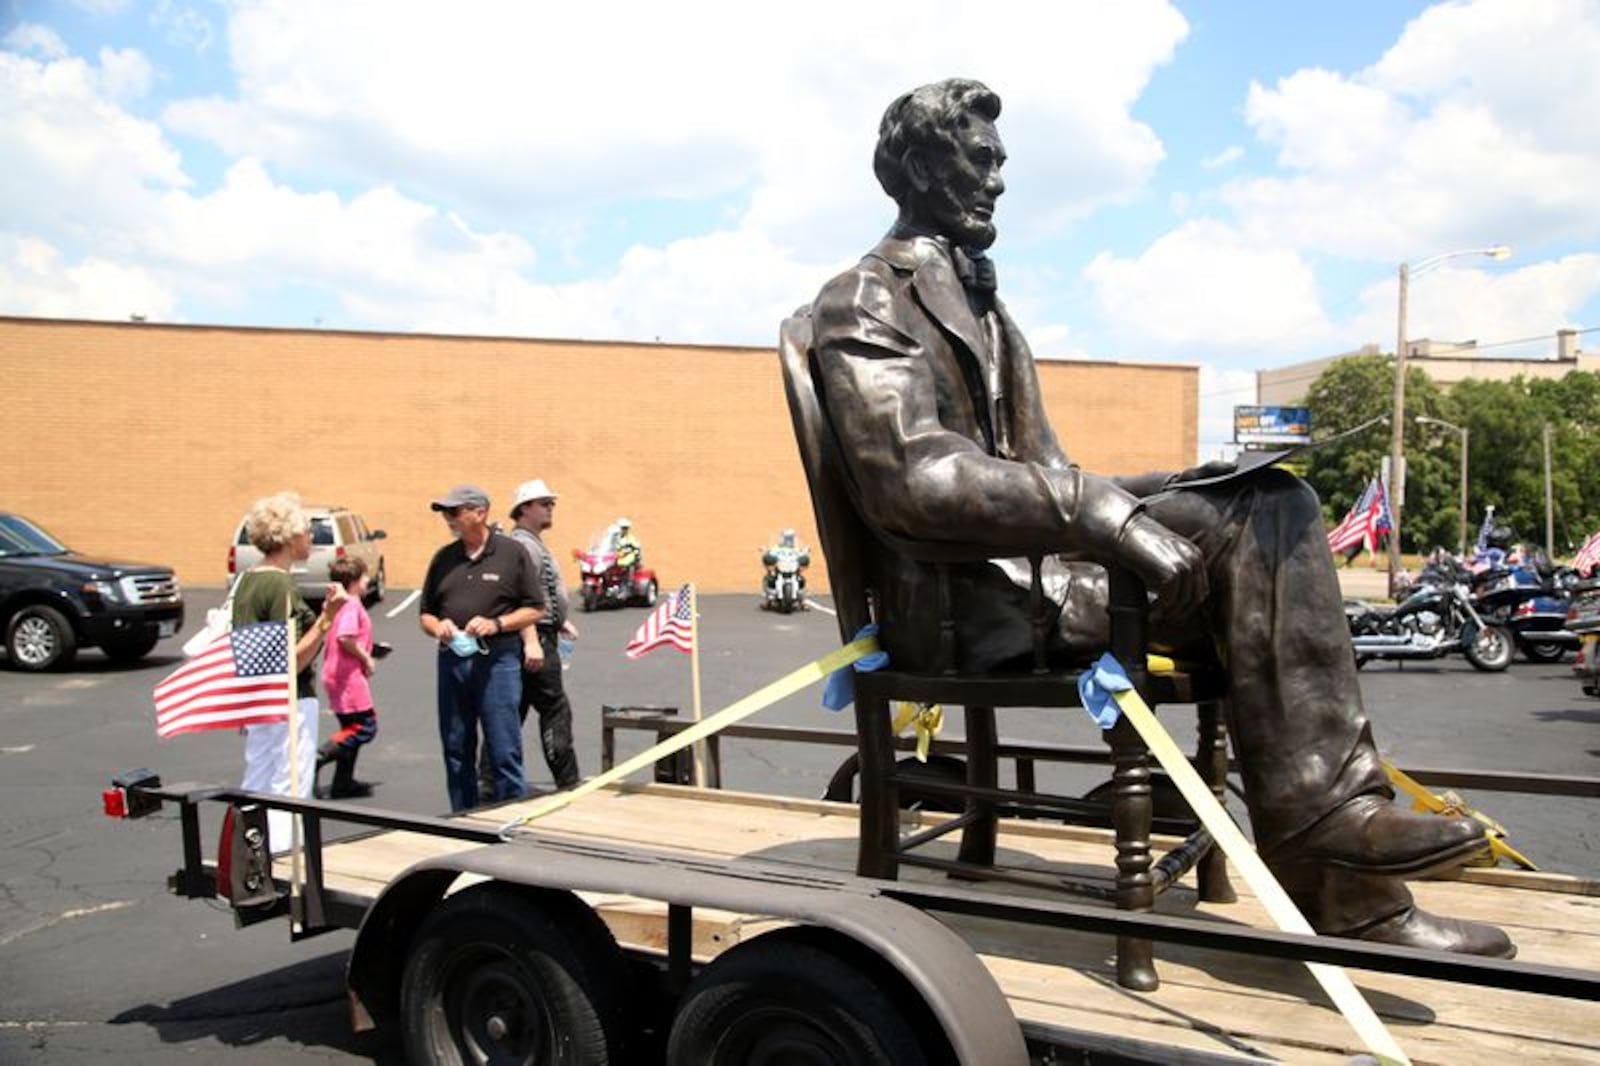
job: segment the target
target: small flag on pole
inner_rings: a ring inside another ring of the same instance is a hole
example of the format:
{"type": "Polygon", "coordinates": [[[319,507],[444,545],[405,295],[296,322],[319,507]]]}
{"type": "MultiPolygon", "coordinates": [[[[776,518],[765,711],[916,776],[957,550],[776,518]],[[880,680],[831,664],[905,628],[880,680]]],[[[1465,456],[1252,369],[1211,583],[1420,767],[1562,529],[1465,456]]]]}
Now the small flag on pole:
{"type": "Polygon", "coordinates": [[[1382,500],[1382,489],[1376,478],[1368,482],[1359,498],[1338,526],[1328,533],[1329,548],[1334,553],[1354,552],[1365,546],[1370,551],[1374,549],[1376,534],[1392,525],[1386,502],[1382,500]]]}
{"type": "Polygon", "coordinates": [[[158,737],[165,738],[183,733],[286,720],[291,681],[288,665],[288,628],[285,622],[267,622],[237,628],[220,636],[157,685],[154,691],[158,737]]]}
{"type": "Polygon", "coordinates": [[[1595,567],[1600,564],[1600,532],[1596,532],[1585,541],[1573,562],[1573,567],[1581,576],[1588,576],[1595,567]]]}
{"type": "Polygon", "coordinates": [[[1494,517],[1495,510],[1494,505],[1488,505],[1482,522],[1480,526],[1475,544],[1475,551],[1481,554],[1489,548],[1489,540],[1495,524],[1494,517]]]}
{"type": "Polygon", "coordinates": [[[661,603],[638,629],[625,649],[628,658],[635,659],[663,644],[670,644],[685,653],[693,653],[693,624],[694,598],[692,585],[686,584],[661,603]]]}

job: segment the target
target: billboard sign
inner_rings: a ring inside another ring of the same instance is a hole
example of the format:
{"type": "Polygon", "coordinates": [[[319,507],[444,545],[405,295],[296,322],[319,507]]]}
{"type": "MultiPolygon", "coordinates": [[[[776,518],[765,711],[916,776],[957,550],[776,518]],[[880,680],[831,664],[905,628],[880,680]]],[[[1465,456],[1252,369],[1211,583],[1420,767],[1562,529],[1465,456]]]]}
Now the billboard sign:
{"type": "Polygon", "coordinates": [[[1234,406],[1235,443],[1246,446],[1269,444],[1305,444],[1311,441],[1311,413],[1309,407],[1261,406],[1234,406]]]}

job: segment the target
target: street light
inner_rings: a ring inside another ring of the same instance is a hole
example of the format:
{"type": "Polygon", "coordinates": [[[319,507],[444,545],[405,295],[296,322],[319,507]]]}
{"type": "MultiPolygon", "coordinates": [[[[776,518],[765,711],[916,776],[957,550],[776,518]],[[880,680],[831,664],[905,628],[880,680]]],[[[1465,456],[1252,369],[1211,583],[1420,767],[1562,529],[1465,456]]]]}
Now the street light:
{"type": "Polygon", "coordinates": [[[1401,569],[1400,539],[1404,498],[1404,406],[1408,286],[1411,276],[1420,275],[1453,258],[1480,255],[1497,260],[1509,258],[1511,250],[1503,245],[1484,248],[1459,250],[1436,255],[1420,261],[1414,266],[1403,261],[1398,268],[1398,326],[1393,394],[1392,436],[1390,458],[1389,500],[1392,524],[1389,542],[1389,566],[1391,593],[1394,581],[1401,569]]]}
{"type": "Polygon", "coordinates": [[[1466,553],[1468,522],[1468,464],[1469,428],[1428,416],[1416,416],[1415,421],[1419,424],[1428,424],[1435,425],[1460,433],[1460,496],[1459,541],[1458,554],[1464,557],[1466,553]]]}

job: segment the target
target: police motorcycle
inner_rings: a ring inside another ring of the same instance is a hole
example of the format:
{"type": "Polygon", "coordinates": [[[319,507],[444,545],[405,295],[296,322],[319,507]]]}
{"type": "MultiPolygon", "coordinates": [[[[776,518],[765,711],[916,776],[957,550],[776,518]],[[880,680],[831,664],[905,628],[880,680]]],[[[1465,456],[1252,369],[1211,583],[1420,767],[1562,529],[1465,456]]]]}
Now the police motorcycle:
{"type": "Polygon", "coordinates": [[[1504,671],[1510,663],[1514,648],[1513,635],[1504,626],[1484,620],[1474,605],[1468,591],[1471,574],[1455,557],[1440,550],[1431,555],[1417,582],[1408,588],[1397,605],[1389,607],[1349,599],[1344,602],[1357,668],[1373,660],[1415,660],[1432,659],[1459,652],[1477,669],[1488,672],[1504,671]]]}
{"type": "Polygon", "coordinates": [[[762,608],[786,614],[807,608],[804,571],[811,561],[808,549],[798,546],[794,530],[786,528],[775,543],[762,549],[762,561],[765,568],[762,608]]]}

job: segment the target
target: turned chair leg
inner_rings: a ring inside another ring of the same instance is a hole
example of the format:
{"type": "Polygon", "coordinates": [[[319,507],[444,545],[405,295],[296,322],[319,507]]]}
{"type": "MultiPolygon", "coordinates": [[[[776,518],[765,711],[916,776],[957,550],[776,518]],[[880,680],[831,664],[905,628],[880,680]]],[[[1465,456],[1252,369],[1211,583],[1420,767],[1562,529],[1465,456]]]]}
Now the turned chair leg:
{"type": "MultiPolygon", "coordinates": [[[[1225,803],[1228,766],[1228,740],[1220,700],[1198,703],[1198,738],[1197,762],[1199,772],[1220,804],[1225,803]]],[[[1237,901],[1237,894],[1230,881],[1226,856],[1218,845],[1213,845],[1197,866],[1198,895],[1201,901],[1215,903],[1232,903],[1237,901]]]]}
{"type": "MultiPolygon", "coordinates": [[[[993,707],[966,707],[965,712],[966,750],[967,757],[966,772],[967,784],[979,787],[993,788],[998,787],[997,726],[993,707]]],[[[986,866],[993,865],[996,851],[997,819],[994,802],[969,797],[966,801],[966,811],[973,819],[963,828],[958,858],[963,862],[986,866]]]]}
{"type": "MultiPolygon", "coordinates": [[[[1116,905],[1121,910],[1149,911],[1154,907],[1154,889],[1151,871],[1152,798],[1147,748],[1130,721],[1123,716],[1107,734],[1113,765],[1113,801],[1112,816],[1116,848],[1116,905]]],[[[1119,935],[1117,939],[1117,975],[1120,986],[1138,991],[1154,991],[1159,985],[1150,940],[1119,935]]]]}
{"type": "Polygon", "coordinates": [[[895,754],[887,700],[867,697],[858,687],[855,703],[857,720],[860,801],[857,875],[892,880],[897,879],[899,834],[898,815],[898,788],[892,779],[895,765],[895,754]]]}

